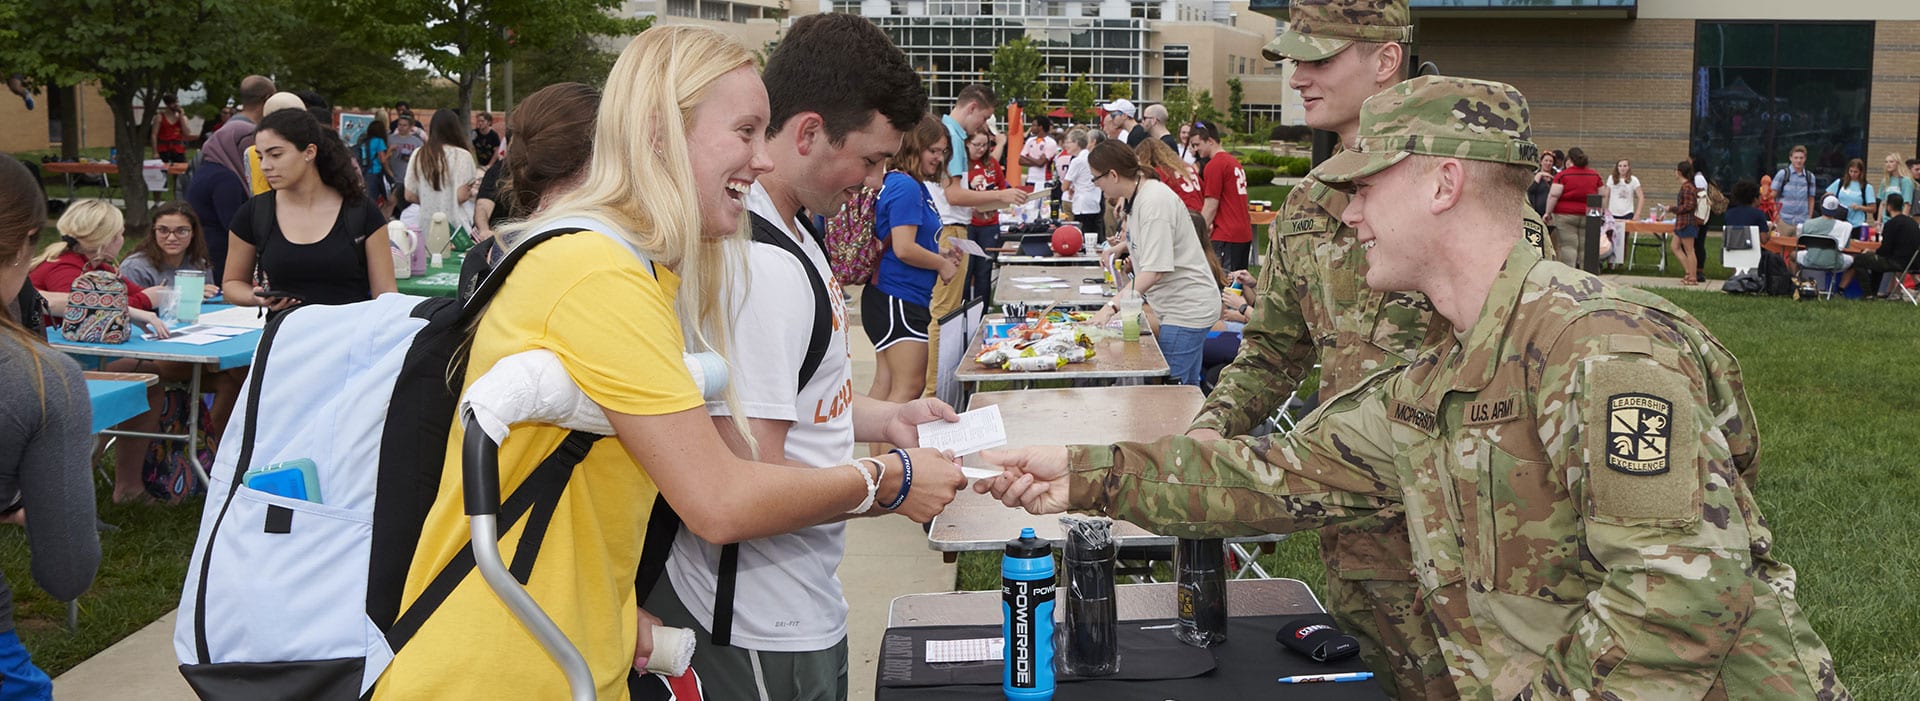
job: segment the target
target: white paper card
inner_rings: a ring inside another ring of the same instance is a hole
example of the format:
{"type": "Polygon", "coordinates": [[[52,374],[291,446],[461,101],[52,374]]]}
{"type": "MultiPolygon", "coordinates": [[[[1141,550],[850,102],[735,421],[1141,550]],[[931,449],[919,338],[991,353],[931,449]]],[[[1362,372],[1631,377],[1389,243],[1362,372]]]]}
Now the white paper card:
{"type": "Polygon", "coordinates": [[[1093,284],[1079,286],[1079,293],[1085,295],[1102,295],[1104,291],[1103,285],[1093,284]]]}
{"type": "Polygon", "coordinates": [[[986,252],[978,243],[969,239],[954,238],[949,240],[955,248],[964,252],[971,256],[980,257],[986,257],[986,252]]]}
{"type": "Polygon", "coordinates": [[[1028,276],[1026,277],[1016,277],[1012,279],[1019,283],[1042,283],[1065,282],[1062,278],[1047,276],[1028,276]]]}
{"type": "Polygon", "coordinates": [[[990,661],[1004,659],[1004,638],[977,638],[957,640],[930,640],[926,642],[925,662],[930,664],[935,663],[957,663],[990,661]]]}
{"type": "Polygon", "coordinates": [[[1000,476],[1004,471],[998,468],[972,467],[963,466],[961,469],[965,477],[969,480],[990,479],[1000,476]]]}
{"type": "Polygon", "coordinates": [[[224,336],[202,333],[195,333],[183,335],[177,335],[162,339],[150,339],[158,342],[197,345],[204,345],[229,340],[224,336]]]}
{"type": "Polygon", "coordinates": [[[956,456],[965,456],[987,449],[1006,445],[1007,439],[1001,415],[997,406],[989,406],[960,414],[960,421],[951,423],[938,420],[918,425],[918,439],[921,447],[951,451],[956,456]]]}
{"type": "Polygon", "coordinates": [[[258,309],[246,307],[235,307],[201,314],[197,322],[203,324],[237,327],[252,329],[260,329],[264,327],[266,321],[260,314],[258,309]]]}

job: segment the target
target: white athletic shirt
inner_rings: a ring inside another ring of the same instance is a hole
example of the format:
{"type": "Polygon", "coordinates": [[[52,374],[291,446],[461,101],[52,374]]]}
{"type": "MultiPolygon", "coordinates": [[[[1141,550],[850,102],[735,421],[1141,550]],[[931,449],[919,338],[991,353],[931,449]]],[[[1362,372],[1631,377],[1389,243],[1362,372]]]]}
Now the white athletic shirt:
{"type": "MultiPolygon", "coordinates": [[[[847,313],[841,292],[819,243],[810,239],[801,246],[824,282],[832,315],[831,340],[812,381],[796,395],[795,382],[812,334],[815,305],[811,285],[792,254],[764,244],[747,245],[748,284],[736,286],[729,304],[737,311],[729,357],[731,384],[747,417],[794,422],[786,436],[785,455],[790,461],[821,468],[851,463],[853,444],[851,361],[847,338],[847,313]]],[[[835,573],[844,553],[844,524],[834,523],[740,543],[732,644],[748,649],[772,652],[810,652],[830,648],[846,636],[847,604],[835,573]]],[[[687,610],[710,627],[721,548],[682,529],[675,540],[667,573],[687,610]]],[[[756,182],[747,199],[748,211],[785,227],[790,234],[803,231],[797,222],[782,222],[766,191],[756,182]]],[[[715,416],[730,415],[722,402],[706,407],[715,416]]]]}

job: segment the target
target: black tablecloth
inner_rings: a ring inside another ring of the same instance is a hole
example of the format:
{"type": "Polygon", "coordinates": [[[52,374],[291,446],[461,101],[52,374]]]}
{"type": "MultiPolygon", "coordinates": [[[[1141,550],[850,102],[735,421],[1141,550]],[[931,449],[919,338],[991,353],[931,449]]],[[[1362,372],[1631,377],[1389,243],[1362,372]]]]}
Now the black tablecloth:
{"type": "MultiPolygon", "coordinates": [[[[1231,617],[1226,644],[1203,650],[1174,641],[1170,620],[1121,622],[1120,674],[1096,679],[1061,678],[1054,698],[1060,701],[1113,701],[1131,698],[1178,699],[1311,699],[1333,701],[1380,701],[1386,698],[1374,683],[1278,684],[1278,677],[1368,670],[1358,658],[1323,665],[1281,646],[1274,638],[1282,627],[1302,619],[1332,625],[1325,613],[1294,616],[1231,617]]],[[[999,626],[890,627],[884,637],[877,673],[876,700],[928,699],[939,700],[1001,699],[1001,662],[934,665],[924,663],[925,641],[999,637],[999,626]]]]}

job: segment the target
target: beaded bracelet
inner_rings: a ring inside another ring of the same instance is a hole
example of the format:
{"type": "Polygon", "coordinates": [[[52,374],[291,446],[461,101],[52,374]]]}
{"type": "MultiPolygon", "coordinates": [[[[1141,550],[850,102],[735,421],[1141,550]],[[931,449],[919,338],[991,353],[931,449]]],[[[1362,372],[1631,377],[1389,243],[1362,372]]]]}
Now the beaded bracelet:
{"type": "Polygon", "coordinates": [[[864,500],[857,506],[847,512],[851,514],[860,514],[870,509],[875,504],[878,481],[875,472],[866,468],[863,460],[856,460],[853,465],[862,478],[866,487],[866,494],[864,500]]]}
{"type": "Polygon", "coordinates": [[[894,510],[904,503],[911,487],[913,472],[913,468],[910,456],[905,450],[896,448],[890,451],[899,456],[902,463],[902,483],[898,494],[890,503],[883,505],[883,509],[894,510]]]}

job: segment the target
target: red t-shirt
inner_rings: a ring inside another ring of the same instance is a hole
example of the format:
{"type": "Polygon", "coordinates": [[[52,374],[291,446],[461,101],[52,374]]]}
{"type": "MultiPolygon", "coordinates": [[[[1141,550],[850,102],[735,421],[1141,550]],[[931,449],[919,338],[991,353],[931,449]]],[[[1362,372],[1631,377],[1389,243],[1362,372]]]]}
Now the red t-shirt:
{"type": "Polygon", "coordinates": [[[1170,187],[1179,197],[1187,209],[1194,212],[1201,211],[1204,203],[1204,199],[1198,179],[1190,174],[1177,174],[1166,168],[1157,168],[1156,172],[1159,180],[1170,187]]]}
{"type": "MultiPolygon", "coordinates": [[[[35,289],[44,292],[67,293],[71,291],[74,281],[84,273],[99,270],[118,273],[117,267],[110,263],[93,263],[77,252],[66,252],[51,260],[37,265],[29,271],[29,281],[35,289]]],[[[155,307],[141,287],[125,280],[123,276],[121,280],[127,289],[129,307],[150,311],[154,311],[155,307]]]]}
{"type": "Polygon", "coordinates": [[[1554,208],[1553,213],[1580,216],[1587,214],[1587,196],[1598,193],[1603,183],[1602,178],[1597,172],[1589,168],[1577,166],[1569,166],[1554,177],[1553,183],[1561,185],[1562,193],[1554,208]]]}
{"type": "MultiPolygon", "coordinates": [[[[997,161],[988,158],[975,161],[970,167],[966,189],[977,191],[986,191],[1003,189],[1007,186],[1001,166],[997,161]]],[[[970,224],[977,226],[997,225],[999,221],[999,209],[990,207],[975,207],[970,224]]]]}
{"type": "Polygon", "coordinates": [[[1211,240],[1230,243],[1248,243],[1253,240],[1248,201],[1246,175],[1240,163],[1229,152],[1222,150],[1209,159],[1202,175],[1202,193],[1204,198],[1218,199],[1219,203],[1211,229],[1211,240]]]}

